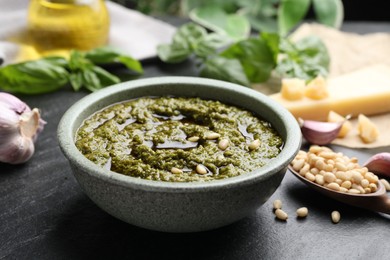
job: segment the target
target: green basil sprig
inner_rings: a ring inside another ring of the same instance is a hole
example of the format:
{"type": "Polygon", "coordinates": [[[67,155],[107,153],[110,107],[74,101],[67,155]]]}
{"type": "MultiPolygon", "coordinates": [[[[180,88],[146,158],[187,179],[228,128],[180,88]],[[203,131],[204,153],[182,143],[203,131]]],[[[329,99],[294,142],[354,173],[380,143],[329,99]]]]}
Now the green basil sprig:
{"type": "Polygon", "coordinates": [[[179,28],[173,39],[172,43],[158,46],[158,55],[162,61],[169,63],[178,63],[194,56],[198,63],[200,72],[200,76],[228,81],[240,84],[245,86],[249,86],[253,83],[258,83],[267,81],[274,70],[282,76],[291,77],[296,77],[308,80],[312,79],[319,75],[327,76],[330,58],[325,46],[319,38],[312,36],[304,38],[298,42],[294,43],[276,33],[262,33],[257,37],[253,37],[233,43],[225,40],[219,35],[214,33],[208,33],[205,29],[198,25],[192,23],[188,23],[179,28]]]}
{"type": "Polygon", "coordinates": [[[0,89],[8,92],[26,94],[38,94],[50,92],[60,89],[69,83],[76,92],[83,87],[91,91],[95,91],[100,89],[120,82],[119,78],[101,67],[101,65],[117,62],[124,65],[129,69],[138,75],[143,73],[142,65],[136,60],[129,56],[124,54],[117,50],[109,47],[100,47],[87,52],[83,52],[74,50],[71,52],[69,60],[61,57],[49,57],[36,60],[13,64],[0,68],[0,89]]]}
{"type": "Polygon", "coordinates": [[[185,60],[194,54],[199,58],[203,60],[211,55],[215,55],[217,49],[221,48],[229,43],[230,39],[216,33],[207,33],[206,29],[200,26],[193,23],[187,23],[179,28],[177,32],[174,34],[173,39],[171,44],[162,44],[157,47],[157,52],[160,59],[165,62],[170,63],[179,63],[185,60]]]}
{"type": "Polygon", "coordinates": [[[28,94],[36,94],[54,91],[59,89],[67,83],[70,75],[65,67],[67,63],[66,59],[55,57],[57,58],[46,58],[38,60],[9,65],[2,68],[0,68],[0,89],[9,92],[28,94]]]}
{"type": "Polygon", "coordinates": [[[294,43],[286,39],[283,40],[280,45],[282,56],[276,68],[276,69],[281,75],[289,77],[296,77],[307,80],[310,80],[319,75],[326,76],[328,75],[328,70],[330,62],[330,58],[326,47],[319,37],[313,36],[308,36],[294,43]]]}

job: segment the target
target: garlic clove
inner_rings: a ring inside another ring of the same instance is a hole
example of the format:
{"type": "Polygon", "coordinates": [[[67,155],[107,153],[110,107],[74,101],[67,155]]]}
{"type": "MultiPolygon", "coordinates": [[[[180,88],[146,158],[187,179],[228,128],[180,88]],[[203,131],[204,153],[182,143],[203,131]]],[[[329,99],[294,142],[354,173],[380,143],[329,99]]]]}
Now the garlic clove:
{"type": "Polygon", "coordinates": [[[33,140],[30,138],[24,138],[23,136],[19,135],[15,135],[13,139],[5,144],[0,146],[0,161],[3,162],[13,164],[18,164],[23,163],[29,160],[32,156],[35,150],[33,140]]]}
{"type": "Polygon", "coordinates": [[[8,93],[0,92],[0,162],[15,164],[23,163],[30,159],[34,152],[34,143],[38,135],[43,129],[46,122],[41,119],[39,110],[35,108],[32,111],[29,106],[17,98],[8,93]]]}
{"type": "Polygon", "coordinates": [[[390,153],[386,152],[381,152],[383,153],[379,153],[372,156],[365,162],[363,166],[368,168],[369,171],[379,175],[387,176],[390,177],[390,153]]]}
{"type": "Polygon", "coordinates": [[[321,145],[325,145],[330,143],[339,136],[339,134],[345,122],[351,118],[351,115],[347,115],[343,121],[333,122],[325,122],[309,120],[303,120],[302,118],[298,118],[298,122],[301,128],[302,134],[307,141],[313,144],[321,145]]]}
{"type": "Polygon", "coordinates": [[[21,134],[25,137],[31,138],[35,136],[40,126],[40,114],[38,109],[34,108],[32,111],[22,114],[20,118],[20,130],[21,134]]]}
{"type": "Polygon", "coordinates": [[[305,139],[312,144],[323,145],[331,143],[338,135],[344,122],[324,122],[309,120],[304,120],[299,117],[298,121],[301,127],[302,134],[305,139]]]}

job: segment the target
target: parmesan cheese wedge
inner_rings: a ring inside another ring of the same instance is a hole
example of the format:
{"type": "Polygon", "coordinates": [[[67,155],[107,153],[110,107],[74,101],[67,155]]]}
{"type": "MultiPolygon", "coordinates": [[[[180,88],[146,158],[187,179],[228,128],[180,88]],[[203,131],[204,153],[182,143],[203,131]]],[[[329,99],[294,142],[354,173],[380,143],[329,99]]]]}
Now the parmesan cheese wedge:
{"type": "Polygon", "coordinates": [[[376,65],[368,67],[334,78],[328,80],[328,97],[320,100],[315,100],[305,97],[299,100],[293,101],[287,100],[282,97],[280,92],[269,96],[283,105],[297,118],[302,118],[308,120],[313,120],[326,121],[329,111],[334,111],[341,115],[346,115],[351,114],[354,118],[360,114],[371,115],[390,112],[390,66],[386,65],[376,65]]]}

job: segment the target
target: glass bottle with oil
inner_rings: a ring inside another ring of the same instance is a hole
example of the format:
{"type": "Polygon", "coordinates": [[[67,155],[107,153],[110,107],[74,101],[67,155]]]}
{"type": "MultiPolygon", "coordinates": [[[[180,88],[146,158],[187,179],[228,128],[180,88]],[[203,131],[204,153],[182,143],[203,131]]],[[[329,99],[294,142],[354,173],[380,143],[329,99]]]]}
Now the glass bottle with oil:
{"type": "Polygon", "coordinates": [[[107,44],[109,29],[109,15],[104,0],[30,0],[28,15],[28,28],[31,41],[36,50],[43,55],[66,51],[72,49],[87,50],[107,44]]]}

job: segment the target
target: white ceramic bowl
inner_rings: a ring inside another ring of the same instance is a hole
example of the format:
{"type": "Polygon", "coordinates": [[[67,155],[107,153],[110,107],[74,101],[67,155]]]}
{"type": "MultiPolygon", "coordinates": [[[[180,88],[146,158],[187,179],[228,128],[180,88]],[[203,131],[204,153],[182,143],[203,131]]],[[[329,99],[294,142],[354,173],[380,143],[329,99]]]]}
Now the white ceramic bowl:
{"type": "Polygon", "coordinates": [[[241,86],[221,81],[200,78],[184,77],[160,77],[132,81],[123,83],[98,91],[87,96],[76,103],[65,113],[58,127],[58,136],[61,149],[69,161],[74,175],[84,192],[101,208],[113,216],[131,224],[148,229],[169,232],[191,232],[209,230],[227,225],[243,218],[255,212],[274,192],[280,184],[284,176],[288,165],[300,149],[301,139],[300,129],[294,117],[283,107],[268,97],[254,90],[241,86]],[[124,175],[101,168],[87,159],[79,152],[74,143],[75,132],[85,119],[95,112],[113,103],[145,96],[163,96],[169,95],[219,100],[224,103],[235,105],[253,112],[272,124],[282,137],[284,141],[284,146],[280,154],[267,165],[252,172],[235,177],[207,182],[174,183],[146,180],[124,175]]]}

